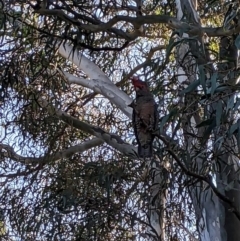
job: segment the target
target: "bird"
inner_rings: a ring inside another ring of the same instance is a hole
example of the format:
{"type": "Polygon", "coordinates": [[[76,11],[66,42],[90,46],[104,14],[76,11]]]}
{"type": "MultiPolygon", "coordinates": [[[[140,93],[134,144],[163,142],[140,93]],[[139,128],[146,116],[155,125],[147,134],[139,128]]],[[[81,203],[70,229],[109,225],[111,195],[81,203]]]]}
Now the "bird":
{"type": "Polygon", "coordinates": [[[134,76],[130,78],[132,82],[134,89],[136,93],[136,98],[130,106],[133,108],[133,112],[132,119],[134,131],[138,145],[138,156],[142,158],[152,157],[153,151],[152,145],[155,135],[152,133],[157,130],[158,124],[158,118],[157,105],[151,92],[150,91],[147,83],[141,80],[138,76],[134,76]]]}

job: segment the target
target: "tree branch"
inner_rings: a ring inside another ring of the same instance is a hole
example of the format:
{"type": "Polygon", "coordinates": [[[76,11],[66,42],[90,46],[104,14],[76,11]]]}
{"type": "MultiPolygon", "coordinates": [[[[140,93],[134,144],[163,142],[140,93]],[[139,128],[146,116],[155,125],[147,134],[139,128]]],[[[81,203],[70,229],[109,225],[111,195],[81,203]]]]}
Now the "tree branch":
{"type": "Polygon", "coordinates": [[[49,114],[54,115],[54,114],[60,119],[66,123],[84,132],[94,136],[102,140],[108,144],[108,145],[121,152],[122,154],[132,158],[138,158],[137,152],[137,148],[123,141],[117,134],[111,133],[106,132],[106,131],[99,127],[91,125],[71,116],[64,112],[60,110],[57,110],[54,106],[50,105],[47,101],[39,98],[38,100],[40,105],[44,108],[47,108],[49,114]]]}
{"type": "Polygon", "coordinates": [[[183,172],[187,175],[198,179],[207,183],[211,188],[217,197],[221,199],[223,201],[229,204],[232,209],[232,211],[236,216],[240,221],[240,213],[233,201],[228,198],[228,197],[221,193],[218,189],[213,183],[210,176],[203,176],[191,171],[183,164],[179,158],[175,153],[171,147],[170,149],[170,144],[165,137],[161,135],[157,135],[164,143],[167,147],[167,150],[169,153],[171,155],[181,168],[183,172]]]}
{"type": "Polygon", "coordinates": [[[75,77],[69,73],[63,72],[65,76],[70,82],[80,84],[84,86],[92,89],[98,93],[102,94],[104,96],[109,99],[111,103],[115,104],[118,108],[122,110],[122,112],[130,118],[132,117],[132,109],[128,106],[133,100],[124,92],[118,89],[110,80],[100,69],[98,66],[83,55],[75,50],[67,44],[62,44],[59,48],[59,52],[62,56],[71,61],[75,64],[90,77],[91,80],[84,79],[75,77]]]}
{"type": "MultiPolygon", "coordinates": [[[[129,72],[123,79],[116,83],[117,88],[118,87],[122,86],[125,82],[139,70],[144,67],[148,66],[151,62],[151,59],[154,53],[159,50],[165,49],[167,47],[164,45],[159,45],[157,46],[152,48],[149,52],[147,56],[145,61],[142,63],[138,65],[129,72]]],[[[98,94],[97,92],[93,92],[95,93],[91,93],[83,97],[82,98],[82,99],[86,99],[83,104],[84,105],[88,102],[98,94]]]]}
{"type": "MultiPolygon", "coordinates": [[[[198,35],[205,32],[209,37],[224,36],[230,36],[235,33],[240,33],[240,26],[236,26],[235,28],[231,29],[225,29],[224,27],[212,28],[203,28],[198,25],[194,25],[179,21],[178,19],[167,15],[151,15],[134,17],[118,15],[114,17],[105,23],[95,24],[82,24],[80,21],[70,17],[61,10],[57,9],[39,9],[34,11],[44,15],[51,15],[59,17],[63,20],[73,24],[84,30],[92,32],[99,32],[113,30],[121,31],[122,33],[115,32],[116,34],[123,35],[122,37],[127,38],[126,34],[120,30],[112,27],[117,23],[122,21],[130,23],[138,30],[139,25],[160,23],[167,24],[169,28],[176,29],[182,29],[186,33],[190,33],[193,35],[198,35]]],[[[128,36],[128,40],[132,40],[136,38],[136,36],[128,36]]]]}
{"type": "Polygon", "coordinates": [[[17,154],[11,146],[3,144],[0,144],[0,152],[2,156],[24,164],[46,164],[53,161],[57,161],[63,158],[68,158],[77,153],[81,153],[87,150],[100,145],[104,143],[102,139],[97,138],[93,138],[95,139],[85,141],[81,144],[79,144],[63,150],[53,155],[50,155],[42,157],[35,158],[33,157],[24,157],[20,155],[17,154]]]}

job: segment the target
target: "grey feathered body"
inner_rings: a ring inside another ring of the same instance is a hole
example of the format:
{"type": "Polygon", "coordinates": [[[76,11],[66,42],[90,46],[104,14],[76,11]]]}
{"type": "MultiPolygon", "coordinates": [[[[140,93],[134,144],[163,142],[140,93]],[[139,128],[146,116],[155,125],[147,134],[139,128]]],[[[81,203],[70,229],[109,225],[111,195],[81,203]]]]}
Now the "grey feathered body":
{"type": "Polygon", "coordinates": [[[143,158],[147,157],[151,157],[153,154],[153,150],[152,145],[154,138],[153,131],[157,130],[158,120],[157,106],[151,93],[147,90],[137,90],[136,93],[136,100],[135,105],[133,109],[133,122],[134,130],[138,145],[138,155],[143,158]]]}

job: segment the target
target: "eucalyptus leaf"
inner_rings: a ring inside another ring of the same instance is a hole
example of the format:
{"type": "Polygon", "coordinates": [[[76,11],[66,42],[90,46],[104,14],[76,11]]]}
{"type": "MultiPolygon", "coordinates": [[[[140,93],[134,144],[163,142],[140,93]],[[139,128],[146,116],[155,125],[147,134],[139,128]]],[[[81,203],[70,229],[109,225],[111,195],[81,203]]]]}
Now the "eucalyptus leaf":
{"type": "Polygon", "coordinates": [[[232,110],[233,109],[235,96],[233,95],[231,96],[230,97],[227,102],[227,113],[228,111],[228,110],[232,110]]]}
{"type": "Polygon", "coordinates": [[[240,147],[240,120],[238,120],[237,125],[238,123],[238,129],[237,138],[238,150],[240,147]]]}
{"type": "Polygon", "coordinates": [[[213,123],[214,119],[215,118],[209,118],[211,119],[207,119],[201,122],[197,125],[196,124],[196,128],[201,128],[199,127],[207,126],[213,123]]]}
{"type": "Polygon", "coordinates": [[[233,189],[234,187],[235,180],[234,182],[234,180],[232,181],[225,186],[225,191],[229,191],[233,189]]]}
{"type": "Polygon", "coordinates": [[[216,140],[214,144],[216,145],[218,150],[220,150],[224,141],[224,137],[222,136],[220,137],[216,140]]]}
{"type": "Polygon", "coordinates": [[[235,46],[238,48],[236,49],[240,49],[240,36],[239,34],[235,40],[235,46]]]}
{"type": "Polygon", "coordinates": [[[236,111],[240,105],[240,99],[238,99],[240,98],[236,99],[236,101],[234,105],[234,111],[236,111]]]}
{"type": "Polygon", "coordinates": [[[229,136],[230,138],[234,132],[238,129],[238,123],[234,123],[230,128],[228,132],[229,136]]]}
{"type": "Polygon", "coordinates": [[[199,86],[200,82],[199,78],[198,80],[194,81],[186,88],[182,91],[179,93],[182,95],[193,91],[199,86]]]}
{"type": "Polygon", "coordinates": [[[202,142],[204,145],[205,143],[208,139],[212,132],[212,131],[216,126],[216,119],[214,118],[210,125],[207,127],[203,135],[202,142]]]}
{"type": "Polygon", "coordinates": [[[217,81],[217,73],[216,72],[212,75],[211,80],[211,95],[212,97],[214,93],[217,86],[216,79],[217,81]]]}
{"type": "Polygon", "coordinates": [[[223,113],[222,109],[223,110],[222,102],[223,101],[219,100],[216,107],[216,125],[219,126],[220,126],[222,115],[222,111],[223,113]]]}
{"type": "Polygon", "coordinates": [[[206,81],[204,67],[205,66],[201,65],[199,67],[199,73],[200,83],[203,89],[205,94],[207,94],[206,81]]]}

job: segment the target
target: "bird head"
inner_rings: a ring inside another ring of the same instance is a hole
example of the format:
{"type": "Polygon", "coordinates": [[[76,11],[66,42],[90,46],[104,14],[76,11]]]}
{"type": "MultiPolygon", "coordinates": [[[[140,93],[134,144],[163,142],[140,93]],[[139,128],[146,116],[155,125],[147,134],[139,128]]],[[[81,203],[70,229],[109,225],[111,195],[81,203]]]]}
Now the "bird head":
{"type": "Polygon", "coordinates": [[[140,77],[134,76],[130,78],[134,87],[135,91],[144,90],[148,91],[148,87],[147,83],[139,79],[139,78],[140,77]]]}

